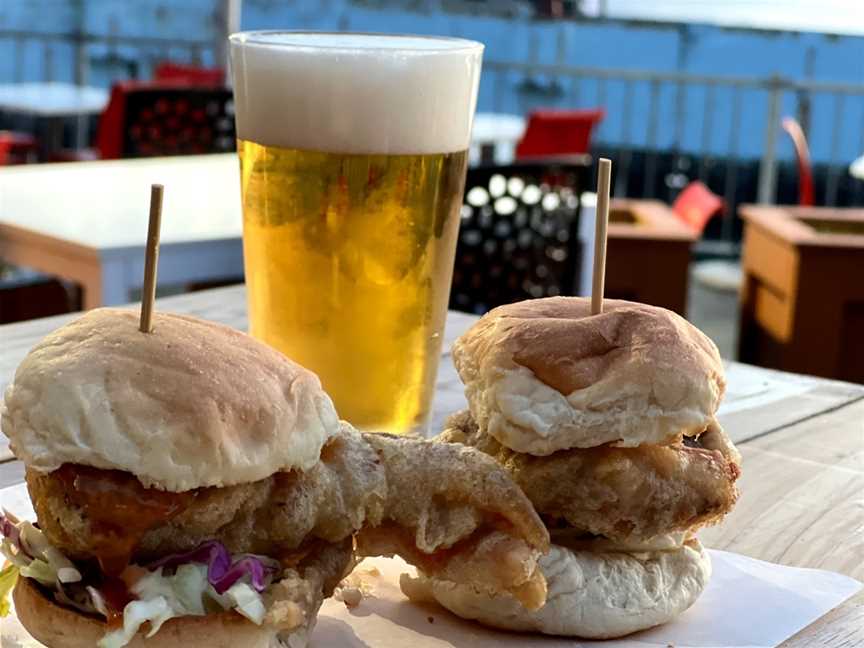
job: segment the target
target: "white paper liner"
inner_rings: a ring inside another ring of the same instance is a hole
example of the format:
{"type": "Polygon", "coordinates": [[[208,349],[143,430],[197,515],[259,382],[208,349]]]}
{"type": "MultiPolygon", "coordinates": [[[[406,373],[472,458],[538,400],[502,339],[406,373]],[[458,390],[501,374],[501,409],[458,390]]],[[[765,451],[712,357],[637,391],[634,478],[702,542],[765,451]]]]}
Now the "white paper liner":
{"type": "MultiPolygon", "coordinates": [[[[852,578],[828,571],[787,567],[723,551],[709,550],[713,564],[713,577],[697,603],[674,622],[618,640],[589,641],[499,632],[459,619],[437,605],[418,605],[407,601],[398,586],[399,574],[415,571],[399,559],[366,559],[359,568],[365,572],[375,567],[381,575],[363,574],[364,590],[368,592],[358,606],[351,608],[333,598],[324,603],[310,644],[312,648],[509,648],[579,648],[584,647],[623,648],[746,648],[774,648],[862,589],[862,584],[852,578]]],[[[0,648],[30,648],[40,645],[28,637],[13,616],[0,621],[0,648]]],[[[0,506],[21,517],[34,517],[25,485],[0,490],[0,506]]]]}

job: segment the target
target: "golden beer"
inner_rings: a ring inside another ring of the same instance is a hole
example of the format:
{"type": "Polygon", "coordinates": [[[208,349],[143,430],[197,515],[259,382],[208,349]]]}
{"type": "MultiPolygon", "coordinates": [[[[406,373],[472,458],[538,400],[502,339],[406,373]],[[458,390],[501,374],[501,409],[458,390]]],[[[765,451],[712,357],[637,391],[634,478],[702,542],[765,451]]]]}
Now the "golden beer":
{"type": "Polygon", "coordinates": [[[402,432],[421,430],[428,420],[449,296],[479,63],[479,46],[460,41],[426,44],[428,39],[334,34],[269,34],[262,48],[232,39],[244,227],[244,252],[251,333],[317,373],[342,417],[363,429],[402,432]],[[422,55],[406,68],[404,47],[419,48],[422,55]],[[348,48],[335,58],[331,48],[348,48]],[[279,71],[291,73],[286,84],[279,71]]]}
{"type": "Polygon", "coordinates": [[[451,279],[467,153],[420,155],[348,155],[276,148],[240,141],[240,153],[244,222],[244,244],[251,333],[300,363],[317,371],[342,416],[361,426],[392,430],[408,430],[426,421],[435,379],[451,279]]]}

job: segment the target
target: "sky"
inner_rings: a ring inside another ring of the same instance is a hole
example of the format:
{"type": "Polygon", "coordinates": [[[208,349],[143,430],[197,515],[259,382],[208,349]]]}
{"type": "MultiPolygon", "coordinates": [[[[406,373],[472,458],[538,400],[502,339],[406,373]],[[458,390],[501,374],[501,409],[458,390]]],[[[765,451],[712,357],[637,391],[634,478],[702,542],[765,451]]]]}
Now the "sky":
{"type": "Polygon", "coordinates": [[[680,21],[705,22],[735,26],[851,34],[864,34],[864,0],[586,0],[586,9],[590,12],[595,11],[605,4],[609,16],[680,21]]]}

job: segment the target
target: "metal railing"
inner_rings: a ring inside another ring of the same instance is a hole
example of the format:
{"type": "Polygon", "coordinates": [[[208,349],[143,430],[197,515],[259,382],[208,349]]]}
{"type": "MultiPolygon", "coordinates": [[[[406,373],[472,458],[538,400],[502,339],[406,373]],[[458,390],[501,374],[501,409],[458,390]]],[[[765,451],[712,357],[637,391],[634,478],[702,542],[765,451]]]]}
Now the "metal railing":
{"type": "Polygon", "coordinates": [[[0,51],[8,52],[12,76],[5,81],[19,82],[27,80],[27,68],[37,67],[40,82],[67,79],[80,85],[94,83],[93,72],[101,67],[107,79],[99,79],[94,82],[112,81],[111,69],[119,69],[118,77],[135,79],[148,76],[153,66],[164,59],[200,65],[213,64],[221,55],[213,41],[173,38],[103,35],[84,32],[60,33],[20,30],[0,30],[0,51]]]}
{"type": "MultiPolygon", "coordinates": [[[[485,83],[491,86],[491,98],[487,95],[487,102],[495,112],[526,112],[539,107],[604,107],[608,114],[593,135],[594,150],[617,152],[616,195],[670,198],[656,193],[658,164],[663,155],[692,160],[696,167],[685,174],[668,173],[664,179],[671,192],[684,186],[676,174],[703,179],[710,174],[715,180],[713,189],[724,196],[727,206],[722,239],[731,240],[735,207],[743,188],[738,185],[741,166],[749,162],[758,165],[758,182],[745,188],[745,200],[772,203],[777,197],[779,162],[793,159],[791,144],[780,138],[780,121],[785,114],[799,118],[806,133],[818,135],[810,141],[814,159],[825,170],[821,204],[837,205],[840,183],[848,184],[848,163],[864,152],[864,84],[827,83],[779,78],[717,76],[634,70],[622,70],[511,62],[485,61],[484,70],[485,83]],[[641,186],[631,180],[633,160],[636,151],[642,155],[641,186]],[[712,169],[720,165],[726,168],[719,184],[712,169]],[[518,105],[513,104],[513,95],[519,97],[518,105]]],[[[864,190],[860,181],[854,185],[852,200],[859,201],[864,190]]]]}

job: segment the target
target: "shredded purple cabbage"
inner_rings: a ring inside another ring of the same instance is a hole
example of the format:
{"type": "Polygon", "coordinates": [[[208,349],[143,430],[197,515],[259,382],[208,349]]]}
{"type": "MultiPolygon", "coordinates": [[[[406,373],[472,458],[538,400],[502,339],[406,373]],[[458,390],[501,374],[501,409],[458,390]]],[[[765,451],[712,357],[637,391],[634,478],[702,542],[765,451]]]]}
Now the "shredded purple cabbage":
{"type": "Polygon", "coordinates": [[[4,514],[0,514],[0,534],[9,539],[12,543],[17,545],[20,540],[20,533],[18,529],[4,514]]]}
{"type": "Polygon", "coordinates": [[[269,579],[280,570],[278,561],[266,557],[249,554],[243,555],[232,563],[231,554],[221,542],[211,539],[190,552],[168,556],[149,565],[149,569],[154,570],[161,568],[174,569],[186,563],[199,563],[207,565],[208,581],[220,596],[244,576],[249,574],[251,586],[259,593],[263,592],[269,584],[269,579]]]}
{"type": "Polygon", "coordinates": [[[223,594],[226,591],[246,574],[250,575],[250,581],[253,588],[259,593],[264,591],[267,586],[266,577],[268,568],[259,559],[250,556],[237,560],[223,576],[223,577],[215,582],[211,580],[211,584],[219,595],[223,594]]]}
{"type": "Polygon", "coordinates": [[[25,554],[28,558],[33,559],[33,557],[23,543],[21,537],[19,528],[9,519],[5,513],[0,513],[0,533],[12,543],[17,549],[25,554]]]}
{"type": "Polygon", "coordinates": [[[208,579],[212,584],[214,580],[218,580],[231,568],[231,556],[227,549],[222,543],[215,540],[211,540],[204,543],[195,549],[184,553],[171,555],[161,559],[149,565],[149,569],[154,570],[161,568],[172,569],[187,563],[201,563],[208,566],[208,579]]]}

